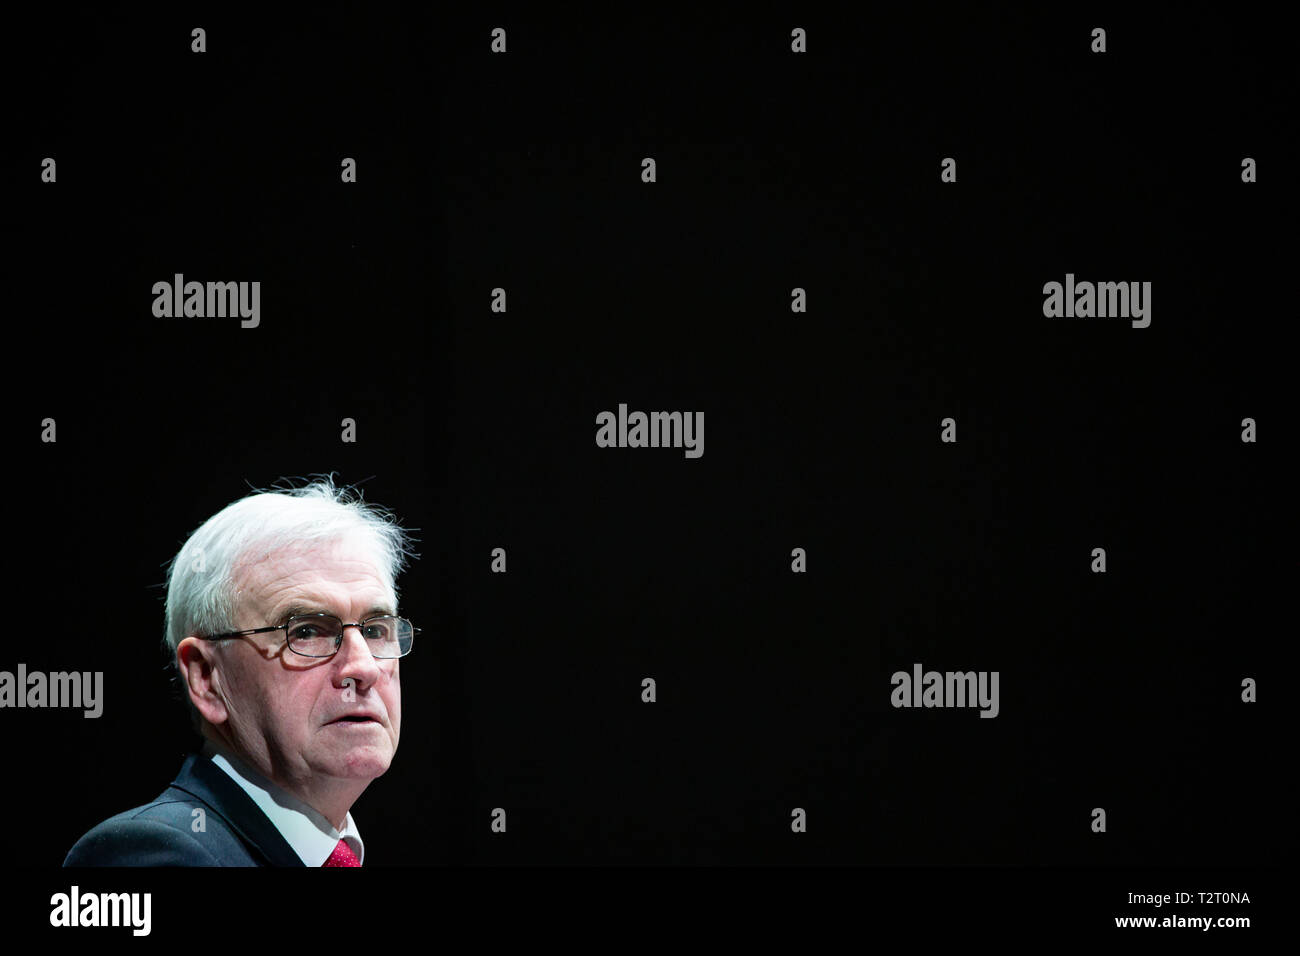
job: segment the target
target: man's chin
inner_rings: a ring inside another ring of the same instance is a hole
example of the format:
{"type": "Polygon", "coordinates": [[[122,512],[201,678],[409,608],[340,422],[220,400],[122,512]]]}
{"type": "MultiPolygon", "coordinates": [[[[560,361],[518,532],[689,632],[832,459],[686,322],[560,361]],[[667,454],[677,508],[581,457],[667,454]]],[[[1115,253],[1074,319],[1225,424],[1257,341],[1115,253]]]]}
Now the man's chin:
{"type": "Polygon", "coordinates": [[[393,752],[392,747],[370,746],[356,746],[336,755],[331,762],[337,769],[335,776],[354,779],[374,779],[387,771],[391,763],[393,752]]]}

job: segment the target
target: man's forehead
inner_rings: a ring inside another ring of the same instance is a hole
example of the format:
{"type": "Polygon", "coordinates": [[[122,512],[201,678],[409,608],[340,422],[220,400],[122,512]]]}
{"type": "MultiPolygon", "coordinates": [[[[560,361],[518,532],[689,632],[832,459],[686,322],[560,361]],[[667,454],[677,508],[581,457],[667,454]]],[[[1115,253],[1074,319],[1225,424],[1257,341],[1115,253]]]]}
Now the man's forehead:
{"type": "Polygon", "coordinates": [[[253,548],[235,565],[232,576],[237,596],[247,605],[281,604],[296,597],[317,602],[370,598],[381,603],[391,602],[392,591],[373,549],[341,542],[290,544],[271,551],[253,548]]]}

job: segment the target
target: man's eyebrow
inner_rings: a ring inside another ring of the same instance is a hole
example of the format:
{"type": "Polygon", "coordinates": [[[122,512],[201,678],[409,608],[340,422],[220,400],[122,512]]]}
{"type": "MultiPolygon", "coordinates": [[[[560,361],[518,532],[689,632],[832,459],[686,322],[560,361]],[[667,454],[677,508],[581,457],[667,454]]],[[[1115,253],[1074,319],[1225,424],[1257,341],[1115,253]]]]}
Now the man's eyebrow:
{"type": "MultiPolygon", "coordinates": [[[[290,618],[298,615],[313,614],[328,614],[333,615],[334,613],[322,604],[315,604],[311,605],[295,602],[270,618],[270,623],[276,626],[286,624],[290,618]]],[[[374,605],[362,615],[362,621],[379,616],[395,616],[395,612],[386,605],[374,605]]]]}
{"type": "Polygon", "coordinates": [[[292,617],[303,614],[332,613],[319,605],[308,605],[295,602],[270,618],[270,622],[275,625],[281,625],[285,623],[292,617]]]}

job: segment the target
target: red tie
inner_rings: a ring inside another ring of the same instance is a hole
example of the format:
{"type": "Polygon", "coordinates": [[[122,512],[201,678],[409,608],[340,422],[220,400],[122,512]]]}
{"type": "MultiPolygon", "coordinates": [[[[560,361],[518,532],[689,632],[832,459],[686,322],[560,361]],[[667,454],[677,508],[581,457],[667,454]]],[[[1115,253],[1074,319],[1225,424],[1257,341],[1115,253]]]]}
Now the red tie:
{"type": "Polygon", "coordinates": [[[361,867],[360,862],[345,840],[340,839],[330,856],[321,866],[325,867],[361,867]]]}

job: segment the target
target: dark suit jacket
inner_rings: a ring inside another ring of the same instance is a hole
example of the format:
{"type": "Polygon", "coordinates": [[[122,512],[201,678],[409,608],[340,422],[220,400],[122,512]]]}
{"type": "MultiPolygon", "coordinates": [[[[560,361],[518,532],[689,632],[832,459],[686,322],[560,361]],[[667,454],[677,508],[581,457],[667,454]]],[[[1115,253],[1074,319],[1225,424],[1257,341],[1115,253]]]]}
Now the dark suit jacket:
{"type": "Polygon", "coordinates": [[[94,827],[75,844],[64,861],[64,866],[304,866],[303,862],[265,814],[239,786],[207,757],[196,753],[188,757],[171,785],[151,803],[119,814],[94,827]],[[197,820],[203,819],[203,829],[196,832],[197,820]],[[201,809],[204,814],[195,816],[194,809],[201,809]]]}

